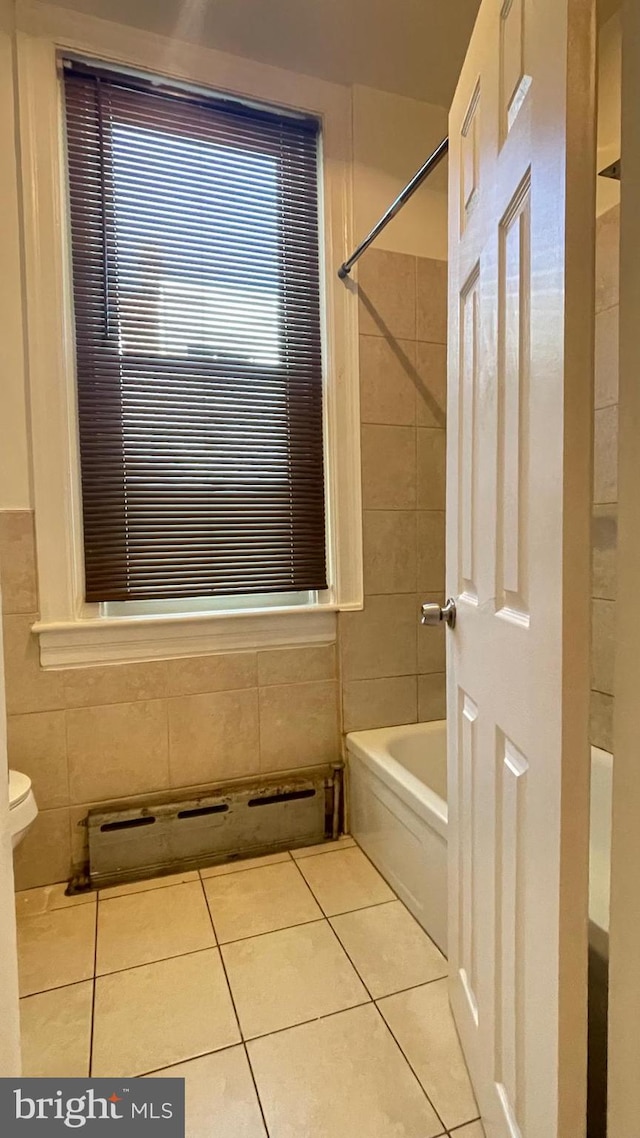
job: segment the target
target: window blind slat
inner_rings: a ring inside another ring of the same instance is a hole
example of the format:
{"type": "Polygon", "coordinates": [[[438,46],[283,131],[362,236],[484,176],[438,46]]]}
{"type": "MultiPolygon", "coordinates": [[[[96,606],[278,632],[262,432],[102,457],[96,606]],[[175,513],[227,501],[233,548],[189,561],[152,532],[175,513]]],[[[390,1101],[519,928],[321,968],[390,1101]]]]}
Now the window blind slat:
{"type": "Polygon", "coordinates": [[[136,78],[78,64],[66,64],[64,77],[70,198],[86,589],[86,601],[122,601],[291,592],[326,588],[322,363],[320,320],[318,206],[318,122],[217,99],[161,90],[136,78]]]}

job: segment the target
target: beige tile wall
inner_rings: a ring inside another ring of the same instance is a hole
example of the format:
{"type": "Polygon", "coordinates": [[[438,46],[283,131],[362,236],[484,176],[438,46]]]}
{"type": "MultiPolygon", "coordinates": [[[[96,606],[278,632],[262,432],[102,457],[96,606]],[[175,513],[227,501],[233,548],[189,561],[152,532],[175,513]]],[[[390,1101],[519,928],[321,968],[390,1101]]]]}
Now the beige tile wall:
{"type": "Polygon", "coordinates": [[[30,632],[38,610],[32,516],[30,512],[0,512],[0,565],[3,600],[9,761],[32,778],[40,812],[34,827],[15,853],[16,885],[21,889],[63,880],[86,859],[86,829],[82,824],[89,807],[164,792],[168,794],[260,772],[269,773],[335,760],[340,754],[340,707],[335,646],[251,652],[69,670],[41,670],[36,637],[30,632]]]}
{"type": "Polygon", "coordinates": [[[592,547],[592,671],[591,741],[595,745],[612,751],[613,675],[615,632],[617,518],[618,408],[619,232],[619,206],[598,217],[596,235],[595,398],[593,528],[592,547]]]}
{"type": "Polygon", "coordinates": [[[445,714],[444,639],[442,631],[419,626],[419,607],[423,600],[442,599],[444,587],[445,436],[446,413],[446,262],[370,249],[359,265],[363,524],[365,611],[346,613],[339,617],[344,730],[348,731],[442,718],[445,714]]]}

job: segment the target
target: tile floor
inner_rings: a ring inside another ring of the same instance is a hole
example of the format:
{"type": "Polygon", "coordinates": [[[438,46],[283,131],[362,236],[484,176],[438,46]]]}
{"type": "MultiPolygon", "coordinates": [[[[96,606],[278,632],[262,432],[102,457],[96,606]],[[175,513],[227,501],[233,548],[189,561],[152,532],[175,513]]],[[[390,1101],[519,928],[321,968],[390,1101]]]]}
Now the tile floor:
{"type": "Polygon", "coordinates": [[[24,1075],[181,1076],[187,1081],[187,1138],[210,1138],[213,1121],[218,1138],[437,1138],[484,1138],[448,1005],[445,960],[351,838],[336,843],[104,890],[97,894],[65,898],[63,884],[17,894],[24,1075]]]}

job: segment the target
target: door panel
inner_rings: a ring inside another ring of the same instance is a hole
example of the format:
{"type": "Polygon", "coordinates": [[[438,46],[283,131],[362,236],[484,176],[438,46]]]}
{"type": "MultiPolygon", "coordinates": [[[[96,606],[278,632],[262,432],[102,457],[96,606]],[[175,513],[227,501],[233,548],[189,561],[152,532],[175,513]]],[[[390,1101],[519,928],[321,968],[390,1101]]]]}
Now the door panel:
{"type": "Polygon", "coordinates": [[[457,596],[458,624],[448,634],[450,797],[450,945],[452,1005],[489,1138],[578,1138],[583,1133],[586,1066],[586,999],[589,751],[588,736],[594,177],[594,14],[587,0],[483,0],[450,115],[450,229],[447,591],[457,596]]]}

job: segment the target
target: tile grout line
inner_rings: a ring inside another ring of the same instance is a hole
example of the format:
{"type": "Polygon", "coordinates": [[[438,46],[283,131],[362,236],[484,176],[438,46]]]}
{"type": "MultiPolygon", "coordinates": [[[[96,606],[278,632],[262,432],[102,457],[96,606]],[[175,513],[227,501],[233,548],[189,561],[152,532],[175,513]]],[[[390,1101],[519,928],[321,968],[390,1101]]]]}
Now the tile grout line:
{"type": "MultiPolygon", "coordinates": [[[[305,1026],[344,1014],[362,1007],[367,1007],[374,1002],[367,1000],[347,1008],[342,1008],[308,1019],[255,1036],[251,1037],[245,1041],[241,1040],[210,1051],[204,1052],[194,1056],[190,1056],[186,1059],[177,1061],[181,1063],[187,1063],[193,1060],[224,1052],[245,1045],[260,1041],[305,1026]]],[[[144,1077],[166,1069],[166,1066],[143,1072],[136,1077],[144,1077]]],[[[178,1064],[168,1064],[173,1067],[178,1064]]]]}
{"type": "MultiPolygon", "coordinates": [[[[443,1128],[443,1135],[447,1134],[444,1122],[404,1051],[384,1017],[374,997],[343,942],[338,932],[334,929],[334,933],[346,956],[371,999],[372,1004],[379,1016],[384,1026],[391,1036],[435,1115],[443,1128]]],[[[421,987],[424,985],[417,985],[414,987],[421,987]]],[[[396,898],[399,902],[401,898],[396,898]]],[[[392,993],[395,995],[400,993],[392,993]]]]}
{"type": "Polygon", "coordinates": [[[321,1022],[329,1018],[344,1014],[362,1007],[368,1007],[373,1001],[368,999],[345,1008],[341,1008],[291,1024],[249,1038],[246,1042],[248,1044],[265,1039],[294,1030],[300,1027],[321,1022]]]}
{"type": "MultiPolygon", "coordinates": [[[[371,995],[370,990],[349,954],[337,932],[331,924],[327,915],[327,920],[342,949],[367,993],[369,994],[371,1002],[382,1022],[384,1026],[391,1036],[400,1052],[426,1100],[443,1128],[442,1134],[446,1136],[446,1128],[440,1115],[423,1085],[418,1077],[416,1072],[385,1019],[376,1002],[371,995]]],[[[393,895],[393,901],[401,901],[395,891],[388,886],[393,895]]],[[[324,910],[308,882],[308,886],[317,902],[324,913],[324,910]]],[[[361,850],[361,851],[378,874],[378,871],[366,854],[361,850]]],[[[299,866],[298,867],[302,877],[306,881],[299,866]]],[[[362,848],[356,844],[356,848],[360,849],[362,848]]],[[[389,903],[394,902],[383,902],[382,904],[389,903]]],[[[335,914],[336,916],[345,914],[335,914]]]]}
{"type": "Polygon", "coordinates": [[[225,981],[231,1002],[240,1038],[239,1042],[243,1049],[256,1095],[258,1106],[267,1138],[270,1137],[264,1110],[258,1088],[239,1017],[233,993],[221,947],[219,941],[211,908],[203,879],[200,882],[203,895],[210,921],[214,937],[218,946],[218,951],[225,981]]]}
{"type": "MultiPolygon", "coordinates": [[[[328,919],[321,910],[321,915],[310,920],[297,923],[236,939],[232,941],[218,942],[214,945],[209,945],[198,949],[172,954],[171,956],[161,957],[98,974],[94,973],[96,979],[125,972],[131,971],[158,963],[193,955],[208,951],[215,947],[220,948],[280,932],[288,931],[292,929],[320,923],[328,919]]],[[[27,993],[21,999],[72,986],[93,978],[89,976],[27,993]]],[[[379,907],[393,902],[381,902],[365,908],[379,907]]],[[[335,914],[341,916],[347,915],[351,912],[358,912],[363,910],[350,910],[346,913],[335,914]]]]}
{"type": "Polygon", "coordinates": [[[422,1091],[426,1099],[443,1129],[440,1138],[448,1134],[446,1127],[435,1105],[418,1076],[416,1071],[392,1029],[384,1017],[377,1003],[374,999],[373,1003],[382,1022],[391,1036],[422,1091]]]}
{"type": "MultiPolygon", "coordinates": [[[[376,902],[366,905],[332,914],[328,916],[323,909],[305,878],[299,868],[300,875],[318,905],[321,915],[310,920],[300,922],[296,922],[278,929],[271,929],[266,932],[251,934],[245,937],[238,937],[231,941],[219,942],[214,927],[214,934],[217,943],[213,946],[209,945],[199,949],[192,949],[187,952],[176,953],[169,956],[157,958],[110,971],[105,973],[101,973],[100,976],[112,975],[148,966],[154,963],[159,963],[171,959],[176,959],[185,956],[193,955],[200,952],[208,951],[212,947],[222,947],[222,945],[233,944],[287,930],[315,923],[319,923],[322,920],[326,920],[330,923],[333,918],[344,916],[357,912],[361,912],[370,908],[377,908],[386,905],[398,902],[404,904],[401,900],[395,893],[391,900],[376,902]]],[[[21,998],[28,998],[31,996],[72,986],[77,983],[81,983],[88,979],[99,978],[96,971],[97,949],[97,935],[94,956],[94,970],[93,977],[82,977],[64,984],[58,984],[31,992],[21,998]]],[[[204,882],[211,879],[200,879],[200,884],[203,886],[205,901],[210,920],[212,919],[204,882]]],[[[98,896],[96,903],[96,929],[97,925],[98,905],[105,901],[118,900],[121,898],[105,898],[101,902],[98,896]]],[[[142,890],[139,892],[152,893],[155,889],[167,888],[167,886],[158,885],[152,889],[142,890]]],[[[22,919],[28,921],[33,917],[45,916],[49,914],[33,914],[22,919]]],[[[356,842],[354,847],[346,847],[360,849],[369,862],[370,860],[366,854],[356,842]]],[[[298,865],[298,859],[293,858],[289,850],[287,851],[294,864],[298,865]]],[[[177,885],[190,884],[196,884],[196,881],[174,883],[177,885]]],[[[322,853],[315,855],[308,856],[326,856],[322,853]]],[[[289,864],[287,861],[275,864],[289,864]]],[[[135,894],[125,894],[122,896],[132,896],[135,894]]],[[[326,852],[340,852],[337,850],[332,850],[326,852]]],[[[51,910],[51,912],[59,911],[61,910],[51,910]]],[[[307,860],[305,857],[299,860],[307,860]]],[[[62,908],[74,908],[72,906],[62,908]]]]}
{"type": "MultiPolygon", "coordinates": [[[[329,1013],[257,1035],[246,1041],[241,1027],[234,997],[222,951],[222,946],[218,939],[214,920],[206,890],[205,881],[201,876],[200,871],[196,871],[215,940],[215,945],[218,949],[227,988],[232,1005],[240,1039],[236,1042],[209,1052],[205,1052],[200,1056],[189,1056],[184,1062],[210,1054],[215,1054],[239,1045],[243,1046],[257,1098],[260,1111],[267,1134],[269,1133],[255,1076],[248,1051],[247,1043],[274,1035],[352,1010],[357,1007],[364,1007],[372,1002],[383,1024],[391,1036],[439,1121],[444,1126],[439,1114],[417,1075],[411,1063],[391,1028],[385,1019],[376,1001],[345,946],[338,932],[331,924],[331,920],[322,907],[312,888],[307,881],[298,862],[308,858],[295,859],[290,851],[286,851],[288,855],[288,861],[284,860],[279,864],[288,864],[291,860],[296,864],[303,880],[309,891],[320,908],[323,915],[313,921],[300,922],[287,926],[283,929],[270,930],[266,933],[253,934],[249,937],[241,937],[234,941],[224,942],[228,944],[237,943],[273,933],[324,921],[332,932],[368,996],[367,1000],[354,1005],[350,1008],[341,1008],[329,1013]]],[[[97,970],[99,906],[100,899],[98,894],[96,901],[94,944],[94,959],[92,981],[92,998],[89,1053],[89,1074],[92,1070],[95,1029],[95,1014],[96,990],[98,977],[97,970]]],[[[364,910],[398,902],[406,908],[400,898],[391,890],[394,895],[391,900],[363,906],[340,913],[332,914],[333,918],[364,910]]],[[[437,977],[432,980],[423,982],[379,997],[380,1001],[402,993],[416,989],[441,980],[446,977],[437,977]]],[[[182,956],[193,955],[197,952],[208,951],[213,945],[185,953],[178,953],[173,956],[160,958],[162,960],[174,959],[182,956]]],[[[154,960],[116,970],[103,975],[110,975],[159,962],[154,960]]],[[[468,1125],[480,1119],[467,1120],[453,1131],[444,1130],[443,1134],[454,1135],[468,1125]]],[[[83,981],[78,979],[70,984],[57,985],[53,988],[44,989],[40,991],[50,991],[72,986],[83,981]]],[[[322,851],[317,854],[307,856],[322,856],[326,853],[339,851],[339,849],[322,851]]],[[[155,888],[167,888],[164,884],[140,892],[153,892],[155,888]]],[[[32,995],[41,994],[34,992],[22,998],[28,999],[32,995]]],[[[361,850],[367,860],[372,864],[371,860],[365,852],[361,850]]],[[[196,882],[179,882],[176,884],[193,884],[196,882]]],[[[106,898],[103,900],[116,900],[120,898],[106,898]]],[[[355,847],[347,847],[361,849],[355,842],[355,847]]],[[[153,1074],[152,1070],[143,1074],[153,1074]]],[[[162,1070],[165,1068],[157,1068],[153,1070],[162,1070]]],[[[127,896],[133,894],[123,894],[127,896]]]]}
{"type": "MultiPolygon", "coordinates": [[[[64,984],[59,984],[27,993],[20,998],[26,999],[52,991],[56,991],[95,979],[99,979],[147,967],[153,964],[195,955],[209,951],[213,948],[222,948],[282,932],[307,927],[313,924],[328,923],[333,932],[336,932],[331,923],[334,917],[328,918],[323,913],[320,917],[260,933],[253,934],[230,941],[220,942],[200,948],[161,957],[101,973],[94,972],[92,976],[79,978],[64,984]]],[[[430,981],[424,981],[400,990],[396,990],[378,998],[383,999],[447,978],[437,977],[430,981]]],[[[381,908],[396,901],[378,903],[364,908],[381,908]]],[[[335,914],[335,916],[346,916],[352,913],[366,911],[364,909],[350,910],[345,913],[335,914]]]]}
{"type": "MultiPolygon", "coordinates": [[[[418,1076],[412,1064],[409,1060],[402,1047],[396,1037],[390,1026],[385,1019],[375,999],[371,1000],[375,1008],[383,1023],[389,1032],[395,1043],[417,1082],[429,1104],[433,1110],[436,1117],[440,1122],[443,1127],[443,1135],[446,1135],[447,1131],[444,1122],[418,1076]]],[[[377,873],[379,872],[367,854],[357,842],[357,848],[361,850],[366,859],[377,873]]],[[[403,905],[405,909],[407,908],[397,894],[387,882],[388,887],[389,887],[394,895],[395,900],[399,901],[403,905]]],[[[400,993],[392,993],[393,996],[400,993]]],[[[430,938],[431,943],[435,943],[430,938]]],[[[418,985],[415,987],[419,987],[423,985],[418,985]]],[[[349,955],[345,948],[348,957],[349,955]]],[[[381,1000],[384,997],[380,997],[381,1000]]]]}

